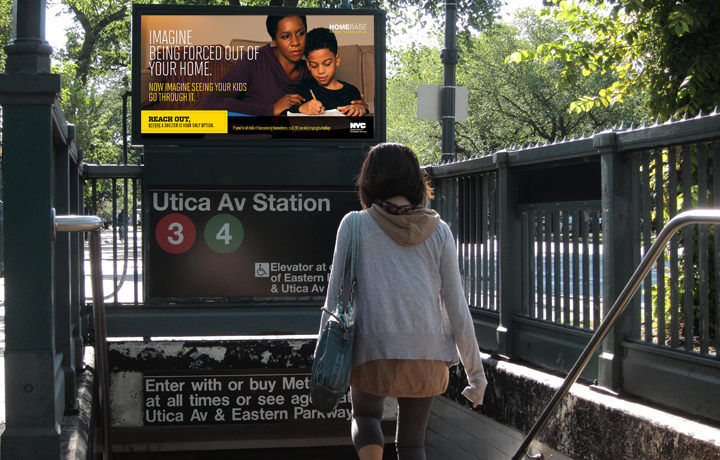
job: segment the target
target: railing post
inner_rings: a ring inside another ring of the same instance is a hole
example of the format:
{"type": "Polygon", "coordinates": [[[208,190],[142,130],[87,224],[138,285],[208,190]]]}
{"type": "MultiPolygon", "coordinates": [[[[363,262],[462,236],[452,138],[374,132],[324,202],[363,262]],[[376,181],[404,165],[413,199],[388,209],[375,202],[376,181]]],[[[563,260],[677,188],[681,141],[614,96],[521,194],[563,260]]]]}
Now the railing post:
{"type": "Polygon", "coordinates": [[[458,182],[457,178],[450,178],[443,180],[443,193],[442,197],[443,201],[443,207],[445,214],[445,220],[449,225],[457,245],[457,240],[459,233],[458,199],[458,195],[457,191],[458,187],[458,182]]]}
{"type": "Polygon", "coordinates": [[[52,221],[54,160],[53,153],[54,104],[61,89],[60,75],[50,74],[50,56],[52,49],[44,39],[46,1],[42,0],[15,0],[13,8],[13,39],[5,49],[7,56],[6,73],[0,76],[0,103],[3,107],[3,128],[5,263],[5,321],[6,341],[5,362],[6,428],[2,436],[1,459],[34,458],[61,458],[60,427],[65,406],[64,379],[61,368],[62,354],[56,353],[53,305],[53,264],[52,221]]]}
{"type": "MultiPolygon", "coordinates": [[[[84,234],[80,232],[70,233],[70,301],[71,309],[70,313],[71,323],[70,338],[72,346],[70,352],[74,354],[73,363],[82,363],[84,354],[82,310],[86,302],[85,298],[84,273],[84,234]]],[[[70,207],[69,214],[81,216],[84,212],[84,206],[83,181],[80,170],[82,159],[82,150],[77,148],[74,142],[70,145],[72,154],[69,175],[70,207]]],[[[74,139],[74,126],[69,126],[69,131],[72,127],[72,133],[68,135],[68,139],[74,139]]]]}
{"type": "MultiPolygon", "coordinates": [[[[62,352],[62,371],[65,381],[65,391],[66,409],[73,410],[77,408],[76,395],[75,360],[74,347],[72,334],[73,324],[71,297],[71,241],[72,235],[65,233],[57,235],[55,242],[53,276],[54,293],[55,339],[58,354],[62,352]]],[[[57,214],[64,215],[70,214],[70,197],[69,178],[71,166],[69,149],[66,145],[56,147],[54,154],[55,165],[54,190],[55,195],[54,208],[57,214]]]]}
{"type": "Polygon", "coordinates": [[[517,174],[515,170],[508,167],[508,153],[505,149],[493,154],[493,162],[498,165],[497,192],[498,201],[497,205],[498,237],[497,255],[498,259],[498,291],[499,325],[497,329],[498,353],[511,357],[513,353],[513,319],[521,313],[522,303],[522,280],[521,221],[518,217],[517,208],[517,174]]]}
{"type": "MultiPolygon", "coordinates": [[[[615,132],[603,132],[594,136],[593,145],[600,153],[602,182],[602,273],[603,277],[602,292],[602,318],[606,317],[608,311],[618,297],[640,261],[640,255],[633,245],[633,236],[638,234],[637,216],[633,215],[634,208],[633,201],[639,198],[633,195],[633,182],[638,170],[637,157],[627,155],[617,149],[615,132]]],[[[637,308],[637,303],[634,299],[606,336],[599,359],[598,380],[599,385],[616,391],[621,385],[621,368],[623,356],[622,341],[632,335],[632,317],[637,308]]],[[[594,323],[595,330],[600,325],[594,323]]]]}
{"type": "Polygon", "coordinates": [[[456,182],[456,178],[443,178],[441,179],[433,179],[432,184],[434,188],[434,197],[430,203],[431,208],[435,210],[448,225],[457,243],[458,227],[456,182]]]}

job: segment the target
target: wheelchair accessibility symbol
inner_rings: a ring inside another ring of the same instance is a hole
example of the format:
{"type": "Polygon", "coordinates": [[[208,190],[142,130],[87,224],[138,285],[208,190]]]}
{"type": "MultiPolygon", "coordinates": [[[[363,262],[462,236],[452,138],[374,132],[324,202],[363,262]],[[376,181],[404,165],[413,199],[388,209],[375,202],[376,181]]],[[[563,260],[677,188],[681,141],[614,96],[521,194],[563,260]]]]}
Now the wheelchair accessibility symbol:
{"type": "Polygon", "coordinates": [[[269,263],[256,263],[255,266],[255,277],[270,277],[269,263]]]}

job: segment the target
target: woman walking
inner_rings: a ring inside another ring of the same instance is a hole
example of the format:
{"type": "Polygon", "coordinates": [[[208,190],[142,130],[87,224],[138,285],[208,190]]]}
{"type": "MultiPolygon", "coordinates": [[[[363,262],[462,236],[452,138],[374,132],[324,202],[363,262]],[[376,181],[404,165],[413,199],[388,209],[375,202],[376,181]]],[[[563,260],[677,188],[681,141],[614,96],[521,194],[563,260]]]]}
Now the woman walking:
{"type": "MultiPolygon", "coordinates": [[[[382,458],[384,440],[380,424],[386,397],[398,397],[396,445],[398,460],[425,459],[425,433],[433,398],[445,392],[448,384],[448,365],[462,360],[470,383],[463,393],[475,406],[482,403],[486,381],[470,314],[463,292],[453,237],[449,229],[436,212],[425,208],[426,200],[432,197],[432,191],[413,151],[405,145],[385,143],[370,149],[362,167],[358,182],[361,203],[364,211],[360,213],[360,238],[355,301],[356,328],[350,384],[353,414],[351,435],[360,460],[378,460],[382,458]]],[[[331,311],[341,282],[343,257],[349,234],[347,215],[338,229],[332,273],[325,307],[331,311]]],[[[321,326],[329,317],[324,312],[321,326]]]]}

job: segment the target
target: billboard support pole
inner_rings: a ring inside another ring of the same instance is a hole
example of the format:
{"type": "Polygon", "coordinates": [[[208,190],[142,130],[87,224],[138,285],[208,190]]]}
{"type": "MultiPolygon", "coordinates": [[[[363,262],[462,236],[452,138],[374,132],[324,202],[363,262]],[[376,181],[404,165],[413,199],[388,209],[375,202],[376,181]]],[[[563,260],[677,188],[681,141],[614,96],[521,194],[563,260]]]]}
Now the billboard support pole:
{"type": "Polygon", "coordinates": [[[456,66],[459,60],[459,55],[456,46],[456,11],[457,5],[454,0],[446,0],[446,13],[445,46],[441,53],[441,60],[444,65],[444,79],[442,93],[442,152],[441,161],[453,161],[455,158],[455,132],[454,134],[455,123],[456,66]]]}

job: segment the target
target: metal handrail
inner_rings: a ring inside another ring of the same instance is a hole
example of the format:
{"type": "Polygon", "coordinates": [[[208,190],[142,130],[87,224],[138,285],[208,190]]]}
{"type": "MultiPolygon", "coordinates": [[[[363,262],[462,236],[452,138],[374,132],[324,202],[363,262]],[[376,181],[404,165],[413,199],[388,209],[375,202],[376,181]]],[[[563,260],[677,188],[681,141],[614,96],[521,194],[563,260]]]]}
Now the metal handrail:
{"type": "Polygon", "coordinates": [[[53,241],[55,237],[55,232],[89,232],[89,243],[91,270],[91,279],[93,298],[93,309],[96,350],[95,356],[96,364],[96,374],[100,376],[99,383],[99,394],[102,411],[103,429],[103,459],[110,460],[112,450],[110,433],[111,429],[109,392],[110,384],[106,340],[107,336],[103,293],[102,270],[102,260],[100,230],[102,226],[102,220],[96,216],[80,216],[76,215],[56,216],[53,209],[53,241]]]}
{"type": "MultiPolygon", "coordinates": [[[[639,287],[672,236],[682,227],[693,224],[720,224],[720,210],[693,210],[684,212],[671,219],[661,231],[657,238],[643,258],[636,270],[601,324],[589,342],[562,384],[544,410],[512,458],[512,460],[520,460],[527,452],[530,445],[556,409],[562,399],[568,392],[588,363],[596,350],[636,292],[639,287]]],[[[530,458],[542,458],[542,454],[538,455],[530,458]]]]}

